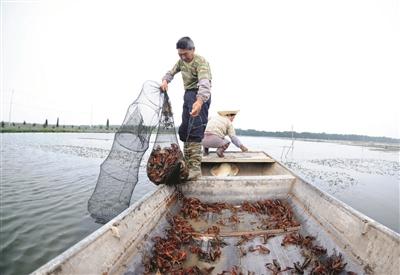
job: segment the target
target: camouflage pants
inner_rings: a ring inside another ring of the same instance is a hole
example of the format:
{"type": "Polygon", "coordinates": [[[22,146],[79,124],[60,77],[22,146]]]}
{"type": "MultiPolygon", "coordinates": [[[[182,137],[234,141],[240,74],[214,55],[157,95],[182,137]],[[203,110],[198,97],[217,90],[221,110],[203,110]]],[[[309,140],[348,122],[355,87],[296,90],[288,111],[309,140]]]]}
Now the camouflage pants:
{"type": "Polygon", "coordinates": [[[201,143],[199,142],[184,142],[184,156],[187,167],[191,170],[196,172],[200,172],[201,170],[201,164],[202,156],[201,143]]]}

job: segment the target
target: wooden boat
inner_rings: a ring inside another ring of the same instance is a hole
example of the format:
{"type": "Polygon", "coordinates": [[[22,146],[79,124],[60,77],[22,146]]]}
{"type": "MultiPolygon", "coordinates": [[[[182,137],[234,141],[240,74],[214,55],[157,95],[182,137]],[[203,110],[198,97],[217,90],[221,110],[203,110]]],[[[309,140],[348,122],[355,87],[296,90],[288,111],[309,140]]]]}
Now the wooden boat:
{"type": "MultiPolygon", "coordinates": [[[[396,233],[315,187],[263,152],[227,152],[224,158],[218,158],[213,152],[202,160],[202,177],[195,181],[188,182],[177,187],[169,186],[160,186],[105,225],[60,255],[32,273],[34,274],[142,274],[146,271],[143,262],[151,255],[155,236],[165,236],[165,229],[170,226],[167,221],[168,217],[179,212],[182,206],[181,196],[198,198],[203,202],[226,202],[236,206],[245,201],[276,200],[284,201],[290,206],[300,225],[281,229],[260,229],[258,215],[252,215],[246,212],[237,212],[241,222],[220,227],[219,235],[226,243],[219,258],[212,262],[203,262],[195,257],[188,258],[185,266],[196,265],[200,268],[214,267],[209,269],[210,274],[240,274],[234,271],[240,269],[243,274],[274,274],[278,274],[277,262],[281,267],[281,274],[292,274],[292,270],[282,271],[286,267],[294,267],[294,263],[302,264],[305,252],[296,245],[282,245],[284,238],[290,231],[298,232],[303,236],[315,236],[314,242],[325,249],[327,255],[342,255],[346,270],[359,274],[399,274],[400,245],[400,235],[396,233]],[[235,175],[212,176],[212,170],[222,163],[237,167],[235,175]],[[239,248],[238,244],[241,236],[254,236],[239,248]],[[267,254],[253,249],[264,245],[271,251],[267,254]],[[275,236],[265,241],[265,236],[275,236]],[[247,253],[243,253],[243,246],[247,253]]],[[[203,247],[207,251],[207,244],[215,235],[207,234],[205,230],[219,221],[228,219],[233,213],[224,212],[207,214],[201,219],[188,219],[203,247]]],[[[311,263],[303,272],[309,274],[316,263],[311,263]]]]}

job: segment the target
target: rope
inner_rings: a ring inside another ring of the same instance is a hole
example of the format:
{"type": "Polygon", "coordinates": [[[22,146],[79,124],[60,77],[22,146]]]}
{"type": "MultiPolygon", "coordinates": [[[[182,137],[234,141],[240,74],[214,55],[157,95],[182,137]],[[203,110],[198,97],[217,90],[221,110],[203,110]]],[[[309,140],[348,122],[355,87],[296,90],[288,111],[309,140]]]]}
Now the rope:
{"type": "Polygon", "coordinates": [[[190,135],[191,131],[200,127],[202,127],[206,124],[204,124],[202,119],[200,115],[199,115],[196,117],[192,117],[191,115],[189,119],[188,128],[186,142],[188,142],[190,135]],[[195,119],[198,117],[201,120],[199,121],[201,122],[198,126],[194,127],[193,127],[195,119]]]}

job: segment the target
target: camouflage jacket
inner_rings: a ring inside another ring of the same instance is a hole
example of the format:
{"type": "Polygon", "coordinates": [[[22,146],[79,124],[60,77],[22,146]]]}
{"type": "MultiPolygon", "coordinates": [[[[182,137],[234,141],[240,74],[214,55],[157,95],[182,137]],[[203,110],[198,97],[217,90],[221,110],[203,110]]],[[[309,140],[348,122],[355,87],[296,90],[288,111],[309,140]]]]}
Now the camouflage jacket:
{"type": "Polygon", "coordinates": [[[167,82],[171,82],[174,77],[175,73],[181,72],[183,80],[185,90],[192,89],[199,89],[198,95],[204,102],[208,100],[210,96],[211,82],[212,77],[210,68],[209,64],[206,59],[200,56],[195,54],[193,60],[189,63],[179,60],[171,70],[167,72],[163,79],[167,81],[167,82]]]}

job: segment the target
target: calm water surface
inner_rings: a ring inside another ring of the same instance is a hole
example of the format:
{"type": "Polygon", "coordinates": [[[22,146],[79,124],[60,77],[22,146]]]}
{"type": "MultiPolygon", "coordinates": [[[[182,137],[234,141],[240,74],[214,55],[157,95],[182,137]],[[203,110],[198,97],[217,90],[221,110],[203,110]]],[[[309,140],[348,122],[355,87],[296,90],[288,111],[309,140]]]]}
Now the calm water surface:
{"type": "MultiPolygon", "coordinates": [[[[0,274],[27,274],[67,249],[101,226],[91,219],[87,210],[87,202],[95,186],[100,165],[108,154],[115,134],[106,134],[70,133],[66,134],[44,133],[22,133],[20,134],[0,134],[1,142],[0,231],[0,274]]],[[[242,141],[252,150],[263,150],[284,163],[301,176],[354,208],[394,230],[400,233],[399,208],[399,186],[400,172],[398,152],[390,152],[376,151],[371,148],[323,142],[294,141],[294,148],[291,140],[259,137],[241,137],[242,141]]],[[[132,199],[132,203],[156,187],[148,181],[142,161],[139,182],[136,187],[132,199]]]]}

